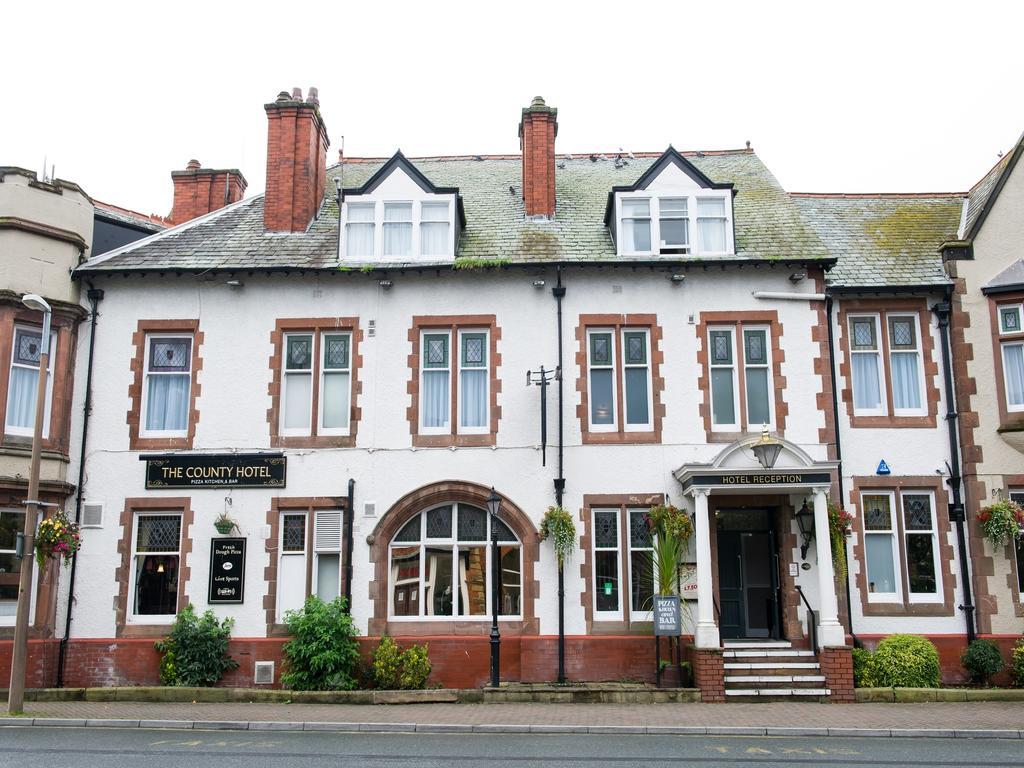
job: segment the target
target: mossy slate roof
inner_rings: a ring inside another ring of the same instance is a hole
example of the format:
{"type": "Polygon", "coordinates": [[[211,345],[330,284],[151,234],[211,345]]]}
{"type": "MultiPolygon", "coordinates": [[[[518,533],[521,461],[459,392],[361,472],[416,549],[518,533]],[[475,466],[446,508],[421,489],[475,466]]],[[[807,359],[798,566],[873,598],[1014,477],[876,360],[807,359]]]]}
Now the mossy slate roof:
{"type": "MultiPolygon", "coordinates": [[[[556,159],[556,217],[549,221],[525,220],[521,191],[521,164],[518,156],[477,159],[470,158],[410,159],[434,185],[458,187],[464,203],[467,223],[455,261],[456,266],[557,262],[685,261],[687,256],[618,257],[604,222],[605,206],[612,186],[632,184],[659,156],[654,153],[623,159],[626,164],[616,168],[615,155],[593,161],[587,156],[556,159]]],[[[334,176],[341,175],[344,188],[359,187],[386,161],[382,160],[353,160],[328,168],[327,192],[319,217],[306,232],[290,234],[264,234],[262,194],[205,217],[119,249],[79,268],[79,272],[115,271],[292,268],[318,269],[411,266],[451,266],[453,261],[417,260],[404,264],[338,260],[336,254],[338,210],[334,198],[334,176]]],[[[723,260],[738,261],[782,260],[813,261],[831,258],[815,230],[806,223],[794,201],[751,150],[683,154],[715,182],[733,182],[737,193],[734,199],[736,254],[723,260]]]]}
{"type": "Polygon", "coordinates": [[[963,199],[962,194],[912,195],[854,195],[794,194],[793,198],[807,222],[838,261],[827,275],[827,283],[839,287],[920,286],[947,284],[949,280],[944,272],[939,247],[944,241],[955,236],[960,221],[963,199]]]}

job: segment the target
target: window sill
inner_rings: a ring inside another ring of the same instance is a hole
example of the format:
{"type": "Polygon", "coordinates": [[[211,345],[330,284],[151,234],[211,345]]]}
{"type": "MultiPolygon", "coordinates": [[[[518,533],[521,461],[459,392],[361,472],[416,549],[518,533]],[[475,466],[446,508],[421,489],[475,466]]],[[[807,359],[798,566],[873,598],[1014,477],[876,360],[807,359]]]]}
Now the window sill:
{"type": "Polygon", "coordinates": [[[355,447],[355,437],[351,435],[322,435],[308,436],[271,436],[271,447],[278,448],[348,448],[355,447]]]}
{"type": "Polygon", "coordinates": [[[118,636],[121,637],[155,638],[164,637],[168,635],[173,624],[174,616],[166,623],[152,623],[148,624],[138,623],[128,623],[118,628],[118,636]]]}
{"type": "Polygon", "coordinates": [[[918,416],[850,416],[850,428],[873,428],[877,429],[884,428],[933,428],[937,425],[935,416],[930,414],[918,416]]]}
{"type": "Polygon", "coordinates": [[[143,437],[138,437],[130,440],[129,450],[161,450],[192,449],[192,441],[187,437],[165,438],[143,437]]]}
{"type": "Polygon", "coordinates": [[[487,433],[485,434],[462,434],[454,435],[448,434],[426,435],[412,434],[412,445],[419,448],[442,447],[488,447],[496,445],[496,433],[487,433]]]}
{"type": "Polygon", "coordinates": [[[620,431],[599,432],[583,431],[582,436],[582,443],[587,444],[655,444],[661,443],[661,436],[657,432],[651,431],[640,432],[620,431]]]}

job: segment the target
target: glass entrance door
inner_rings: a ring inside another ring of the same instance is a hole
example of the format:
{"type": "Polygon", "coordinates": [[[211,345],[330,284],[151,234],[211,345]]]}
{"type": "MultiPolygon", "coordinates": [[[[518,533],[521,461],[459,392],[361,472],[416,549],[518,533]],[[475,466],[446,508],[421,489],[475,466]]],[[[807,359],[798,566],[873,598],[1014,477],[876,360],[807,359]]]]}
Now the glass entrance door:
{"type": "Polygon", "coordinates": [[[771,512],[767,510],[722,510],[718,512],[717,551],[720,609],[719,623],[721,638],[779,638],[778,605],[778,560],[771,512]]]}

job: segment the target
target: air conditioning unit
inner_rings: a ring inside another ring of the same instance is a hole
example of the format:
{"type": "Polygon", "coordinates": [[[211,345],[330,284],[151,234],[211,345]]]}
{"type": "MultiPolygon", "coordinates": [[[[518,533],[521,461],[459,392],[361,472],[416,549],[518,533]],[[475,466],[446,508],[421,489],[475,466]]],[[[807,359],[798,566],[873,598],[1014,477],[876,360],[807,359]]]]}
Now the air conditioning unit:
{"type": "Polygon", "coordinates": [[[275,680],[274,672],[275,664],[273,661],[256,661],[254,667],[254,683],[258,685],[272,685],[275,680]]]}

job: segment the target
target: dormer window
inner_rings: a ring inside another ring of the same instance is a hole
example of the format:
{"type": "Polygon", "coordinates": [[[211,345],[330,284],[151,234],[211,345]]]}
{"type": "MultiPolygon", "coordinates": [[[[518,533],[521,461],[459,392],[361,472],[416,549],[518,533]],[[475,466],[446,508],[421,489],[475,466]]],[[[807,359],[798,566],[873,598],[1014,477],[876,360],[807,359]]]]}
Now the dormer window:
{"type": "Polygon", "coordinates": [[[346,227],[346,255],[350,257],[363,257],[370,258],[374,256],[375,203],[349,203],[346,227]]]}
{"type": "Polygon", "coordinates": [[[622,207],[622,230],[625,249],[635,252],[645,252],[650,250],[651,242],[650,199],[635,199],[633,200],[624,200],[622,207]]]}
{"type": "Polygon", "coordinates": [[[721,197],[699,197],[697,201],[698,247],[701,253],[721,253],[727,250],[727,232],[726,199],[721,197]]]}
{"type": "Polygon", "coordinates": [[[384,202],[383,236],[383,256],[402,256],[406,257],[412,255],[412,203],[400,202],[384,202]]]}
{"type": "Polygon", "coordinates": [[[445,202],[424,202],[421,206],[420,241],[422,256],[445,256],[448,252],[450,225],[449,203],[445,202]]]}
{"type": "Polygon", "coordinates": [[[659,215],[660,240],[662,248],[687,248],[689,244],[689,233],[688,202],[687,198],[661,198],[659,202],[659,215]]]}

